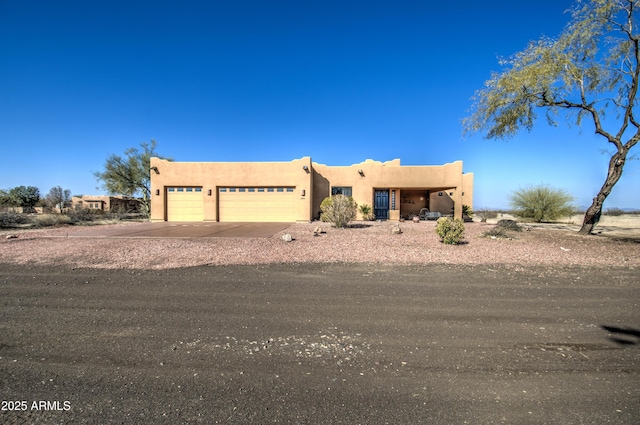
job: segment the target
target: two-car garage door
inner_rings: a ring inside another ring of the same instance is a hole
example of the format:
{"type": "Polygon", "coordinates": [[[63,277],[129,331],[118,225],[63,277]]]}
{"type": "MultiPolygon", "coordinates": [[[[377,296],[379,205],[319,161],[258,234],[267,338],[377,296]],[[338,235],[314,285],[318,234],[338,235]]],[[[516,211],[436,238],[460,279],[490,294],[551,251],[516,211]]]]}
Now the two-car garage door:
{"type": "MultiPolygon", "coordinates": [[[[218,220],[222,222],[291,222],[296,221],[296,202],[295,191],[293,187],[220,187],[218,191],[218,220]]],[[[201,187],[168,187],[167,192],[167,221],[204,221],[204,195],[201,187]]]]}
{"type": "Polygon", "coordinates": [[[224,222],[291,222],[296,221],[296,200],[294,187],[221,187],[218,191],[219,213],[219,221],[224,222]]]}

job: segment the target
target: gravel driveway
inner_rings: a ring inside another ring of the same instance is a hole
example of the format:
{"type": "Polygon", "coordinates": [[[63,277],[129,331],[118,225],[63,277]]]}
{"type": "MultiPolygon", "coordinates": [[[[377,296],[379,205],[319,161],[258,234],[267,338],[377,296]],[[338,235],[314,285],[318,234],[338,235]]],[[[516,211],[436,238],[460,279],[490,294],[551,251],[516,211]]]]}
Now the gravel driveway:
{"type": "Polygon", "coordinates": [[[68,264],[73,267],[85,267],[107,269],[163,269],[207,265],[290,263],[336,263],[425,264],[433,263],[450,264],[501,264],[516,267],[539,265],[561,267],[571,265],[640,267],[640,244],[601,236],[580,236],[574,231],[534,227],[529,231],[511,232],[513,239],[491,239],[481,235],[494,226],[486,223],[466,223],[466,244],[455,246],[441,244],[435,232],[435,222],[401,223],[402,234],[396,235],[390,234],[394,223],[384,222],[358,223],[347,229],[337,229],[318,222],[292,225],[269,238],[173,239],[142,239],[69,238],[76,232],[86,231],[86,227],[70,227],[14,233],[18,238],[5,239],[6,231],[0,235],[0,262],[15,264],[54,265],[68,264]],[[286,242],[281,238],[285,234],[291,234],[294,241],[286,242]],[[314,229],[321,225],[324,231],[315,237],[314,229]]]}

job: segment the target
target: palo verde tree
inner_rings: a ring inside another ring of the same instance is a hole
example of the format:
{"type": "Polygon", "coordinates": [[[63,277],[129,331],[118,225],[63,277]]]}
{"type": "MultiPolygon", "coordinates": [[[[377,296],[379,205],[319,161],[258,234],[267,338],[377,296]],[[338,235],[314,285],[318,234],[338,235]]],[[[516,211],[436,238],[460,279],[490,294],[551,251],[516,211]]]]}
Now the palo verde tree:
{"type": "Polygon", "coordinates": [[[581,126],[585,120],[593,125],[596,133],[613,148],[609,162],[607,176],[604,183],[586,212],[580,234],[590,234],[600,218],[605,200],[621,177],[625,163],[630,158],[629,153],[640,138],[640,118],[636,114],[637,96],[640,77],[640,0],[578,0],[571,11],[572,19],[556,39],[542,38],[529,44],[525,50],[499,63],[506,68],[501,73],[494,72],[483,88],[475,93],[471,115],[463,121],[466,132],[486,131],[486,138],[507,138],[513,136],[522,128],[531,130],[539,112],[544,112],[549,123],[555,125],[555,120],[560,114],[581,126]]]}
{"type": "Polygon", "coordinates": [[[113,154],[107,158],[104,167],[104,171],[94,173],[95,178],[102,182],[102,187],[111,194],[116,194],[131,197],[138,196],[142,198],[144,208],[147,215],[150,211],[150,157],[160,157],[155,150],[157,143],[154,139],[148,143],[144,142],[140,143],[140,149],[136,148],[130,148],[125,151],[123,156],[113,154]]]}
{"type": "Polygon", "coordinates": [[[544,185],[537,185],[539,186],[516,190],[510,196],[510,204],[516,216],[532,220],[536,222],[551,221],[558,219],[562,217],[571,215],[574,210],[571,204],[574,198],[564,190],[554,188],[544,185]]]}

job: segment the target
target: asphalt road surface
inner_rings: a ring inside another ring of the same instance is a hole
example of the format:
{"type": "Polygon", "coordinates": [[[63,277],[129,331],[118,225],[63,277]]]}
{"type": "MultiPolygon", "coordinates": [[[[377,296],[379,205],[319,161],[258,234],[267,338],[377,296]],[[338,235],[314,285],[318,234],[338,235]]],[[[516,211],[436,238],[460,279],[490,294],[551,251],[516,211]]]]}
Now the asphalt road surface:
{"type": "Polygon", "coordinates": [[[91,270],[0,265],[0,424],[71,424],[285,423],[336,424],[640,424],[640,271],[627,269],[600,270],[535,268],[520,270],[499,267],[340,265],[288,265],[207,267],[161,271],[91,270]]]}

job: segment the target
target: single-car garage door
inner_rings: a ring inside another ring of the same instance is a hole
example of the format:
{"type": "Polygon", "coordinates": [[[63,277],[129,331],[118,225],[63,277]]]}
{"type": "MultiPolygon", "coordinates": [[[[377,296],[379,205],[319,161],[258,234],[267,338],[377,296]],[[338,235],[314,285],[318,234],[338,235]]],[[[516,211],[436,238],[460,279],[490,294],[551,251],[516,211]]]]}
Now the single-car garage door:
{"type": "Polygon", "coordinates": [[[167,221],[203,221],[204,216],[203,209],[203,195],[201,187],[167,187],[167,221]]]}
{"type": "Polygon", "coordinates": [[[218,191],[219,213],[219,221],[226,222],[296,222],[296,202],[295,191],[293,187],[220,187],[218,191]]]}

